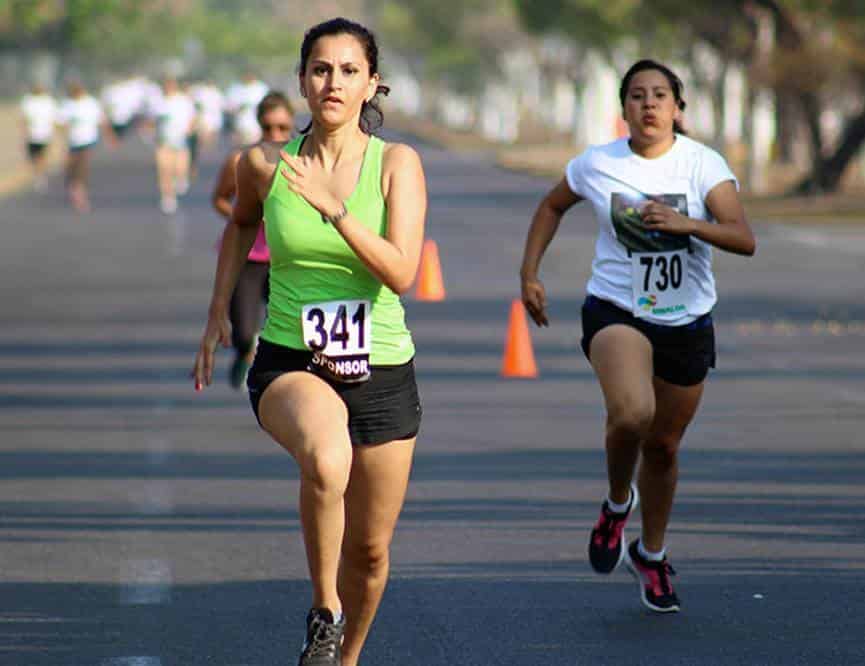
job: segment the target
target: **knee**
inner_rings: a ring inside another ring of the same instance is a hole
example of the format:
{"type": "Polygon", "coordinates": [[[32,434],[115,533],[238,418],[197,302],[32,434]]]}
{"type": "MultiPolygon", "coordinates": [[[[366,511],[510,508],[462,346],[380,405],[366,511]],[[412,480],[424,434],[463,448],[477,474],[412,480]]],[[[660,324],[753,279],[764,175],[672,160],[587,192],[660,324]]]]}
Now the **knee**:
{"type": "Polygon", "coordinates": [[[608,414],[607,423],[607,435],[620,440],[642,441],[648,435],[654,418],[654,404],[650,401],[636,401],[611,409],[608,414]]]}
{"type": "Polygon", "coordinates": [[[367,577],[373,578],[386,575],[389,567],[389,544],[382,542],[366,541],[358,544],[346,544],[343,553],[343,558],[351,568],[367,577]]]}
{"type": "Polygon", "coordinates": [[[665,433],[661,434],[654,434],[645,440],[642,451],[644,459],[650,463],[658,467],[668,468],[673,467],[676,463],[681,437],[675,433],[665,433]]]}
{"type": "Polygon", "coordinates": [[[312,483],[312,487],[320,494],[344,494],[348,484],[351,465],[351,456],[350,451],[344,451],[338,446],[317,446],[305,458],[301,465],[302,473],[306,480],[312,483]]]}

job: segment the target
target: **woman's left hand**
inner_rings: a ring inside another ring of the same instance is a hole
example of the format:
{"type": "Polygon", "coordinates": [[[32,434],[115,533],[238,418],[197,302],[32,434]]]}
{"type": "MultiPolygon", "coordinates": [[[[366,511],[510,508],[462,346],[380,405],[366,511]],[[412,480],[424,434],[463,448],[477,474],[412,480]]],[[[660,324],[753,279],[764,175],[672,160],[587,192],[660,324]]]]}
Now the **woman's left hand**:
{"type": "Polygon", "coordinates": [[[644,205],[641,214],[641,219],[650,230],[656,230],[665,232],[676,235],[685,235],[693,233],[695,225],[693,220],[681,214],[676,210],[671,207],[656,201],[650,201],[644,205]]]}
{"type": "Polygon", "coordinates": [[[283,167],[281,171],[286,180],[289,189],[306,200],[309,204],[323,215],[332,216],[337,215],[342,209],[342,203],[330,190],[321,171],[315,168],[311,159],[305,156],[292,156],[281,150],[279,155],[289,168],[283,167]]]}

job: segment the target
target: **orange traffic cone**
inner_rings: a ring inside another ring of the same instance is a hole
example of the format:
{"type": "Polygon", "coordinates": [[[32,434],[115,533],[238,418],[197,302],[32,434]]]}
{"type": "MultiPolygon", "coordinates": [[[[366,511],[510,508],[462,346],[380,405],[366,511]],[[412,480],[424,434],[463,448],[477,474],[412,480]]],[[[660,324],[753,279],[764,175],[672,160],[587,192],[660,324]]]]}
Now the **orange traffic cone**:
{"type": "Polygon", "coordinates": [[[501,371],[502,377],[536,378],[539,374],[535,360],[524,307],[520,299],[514,299],[511,305],[509,324],[505,346],[504,355],[501,371]]]}
{"type": "Polygon", "coordinates": [[[444,301],[446,293],[443,282],[437,245],[433,240],[428,239],[424,243],[421,256],[415,295],[418,301],[444,301]]]}

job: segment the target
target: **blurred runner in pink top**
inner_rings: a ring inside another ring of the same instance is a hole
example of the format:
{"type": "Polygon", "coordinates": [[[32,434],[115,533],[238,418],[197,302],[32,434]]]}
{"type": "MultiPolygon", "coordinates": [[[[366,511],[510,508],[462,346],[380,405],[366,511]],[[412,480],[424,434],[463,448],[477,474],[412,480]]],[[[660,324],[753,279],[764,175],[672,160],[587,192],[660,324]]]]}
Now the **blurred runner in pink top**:
{"type": "MultiPolygon", "coordinates": [[[[241,388],[255,354],[256,338],[263,316],[263,309],[268,297],[268,279],[270,255],[265,236],[265,226],[262,224],[242,270],[231,300],[229,314],[232,330],[232,345],[236,353],[229,374],[230,385],[237,389],[241,388]]],[[[270,92],[262,99],[257,108],[257,119],[262,132],[262,141],[283,144],[290,140],[294,124],[291,104],[281,92],[270,92]]],[[[223,164],[212,197],[212,203],[215,210],[226,219],[230,221],[236,188],[235,171],[243,149],[232,151],[223,164]]]]}

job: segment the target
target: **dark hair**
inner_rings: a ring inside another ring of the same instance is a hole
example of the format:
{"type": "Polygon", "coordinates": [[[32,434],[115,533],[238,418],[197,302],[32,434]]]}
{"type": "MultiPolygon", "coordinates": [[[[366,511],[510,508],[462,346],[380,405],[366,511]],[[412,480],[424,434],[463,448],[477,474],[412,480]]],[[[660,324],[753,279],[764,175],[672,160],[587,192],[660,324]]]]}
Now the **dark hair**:
{"type": "MultiPolygon", "coordinates": [[[[305,73],[309,57],[314,45],[320,37],[347,34],[356,38],[363,46],[371,75],[378,74],[378,47],[373,33],[358,23],[340,17],[329,20],[314,26],[305,33],[301,47],[300,72],[305,73]]],[[[391,91],[388,86],[378,85],[374,97],[368,102],[364,101],[361,111],[359,122],[360,129],[365,133],[370,134],[383,125],[383,113],[379,105],[379,94],[386,95],[391,91]]],[[[311,123],[301,133],[307,133],[311,127],[311,123]]]]}
{"type": "MultiPolygon", "coordinates": [[[[674,96],[677,108],[681,111],[684,111],[687,105],[682,96],[684,86],[680,78],[669,68],[662,64],[650,59],[644,59],[637,62],[630,67],[624,76],[621,83],[619,94],[620,102],[624,109],[625,104],[625,100],[630,84],[631,80],[637,73],[647,70],[656,70],[663,74],[667,79],[674,96]]],[[[681,134],[687,134],[678,120],[674,120],[673,127],[673,132],[681,134]]]]}
{"type": "Polygon", "coordinates": [[[264,115],[276,109],[281,108],[286,109],[291,116],[294,116],[294,110],[290,102],[282,92],[278,91],[270,91],[262,98],[257,107],[256,116],[260,125],[264,115]]]}

